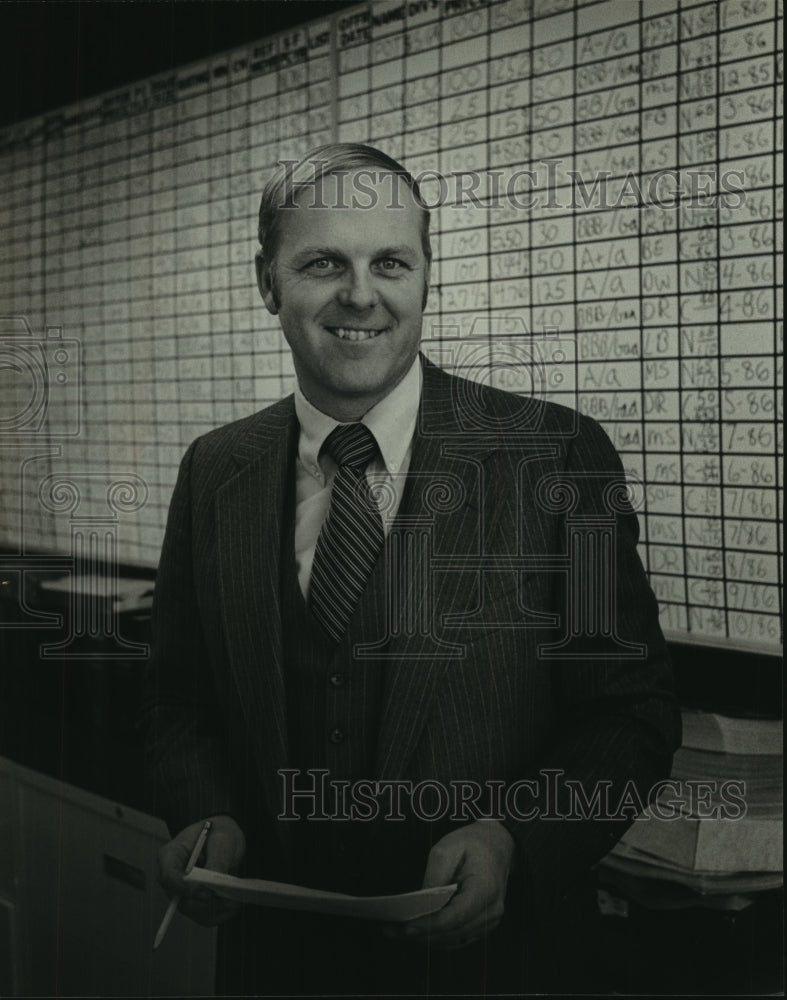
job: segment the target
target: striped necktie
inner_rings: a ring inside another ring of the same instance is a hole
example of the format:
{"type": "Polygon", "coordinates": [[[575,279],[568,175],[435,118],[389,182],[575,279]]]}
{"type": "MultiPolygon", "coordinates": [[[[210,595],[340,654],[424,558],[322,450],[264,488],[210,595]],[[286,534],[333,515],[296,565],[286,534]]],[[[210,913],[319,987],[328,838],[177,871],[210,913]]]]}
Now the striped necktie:
{"type": "Polygon", "coordinates": [[[365,468],[378,453],[378,446],[370,430],[361,423],[338,425],[327,437],[323,447],[336,461],[338,469],[334,480],[329,511],[318,538],[312,568],[310,588],[310,606],[312,614],[327,633],[338,642],[344,634],[384,542],[382,520],[366,479],[365,468]]]}

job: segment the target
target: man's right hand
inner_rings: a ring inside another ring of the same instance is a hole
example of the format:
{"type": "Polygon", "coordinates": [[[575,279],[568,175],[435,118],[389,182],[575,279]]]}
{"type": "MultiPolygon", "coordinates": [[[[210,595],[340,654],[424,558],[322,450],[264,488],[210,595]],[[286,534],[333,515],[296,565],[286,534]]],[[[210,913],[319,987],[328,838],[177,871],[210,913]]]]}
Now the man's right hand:
{"type": "MultiPolygon", "coordinates": [[[[222,923],[231,918],[239,908],[240,904],[220,898],[208,888],[184,881],[184,874],[190,855],[206,821],[202,820],[185,828],[159,850],[159,881],[170,897],[176,895],[180,897],[179,910],[202,925],[211,926],[222,923]]],[[[245,835],[232,817],[224,815],[210,817],[212,824],[201,858],[197,861],[200,866],[224,873],[235,874],[245,855],[245,835]]]]}

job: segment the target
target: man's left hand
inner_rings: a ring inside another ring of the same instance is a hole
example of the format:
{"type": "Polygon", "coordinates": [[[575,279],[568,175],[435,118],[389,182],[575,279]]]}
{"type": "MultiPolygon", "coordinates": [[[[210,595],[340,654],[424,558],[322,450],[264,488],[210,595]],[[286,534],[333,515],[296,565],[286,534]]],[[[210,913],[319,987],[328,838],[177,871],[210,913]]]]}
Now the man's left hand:
{"type": "Polygon", "coordinates": [[[457,882],[459,887],[449,902],[437,913],[410,921],[398,926],[391,935],[443,948],[455,948],[464,946],[482,938],[497,926],[503,915],[507,882],[514,855],[514,840],[506,828],[498,821],[480,820],[444,835],[430,851],[422,888],[430,888],[457,882]]]}

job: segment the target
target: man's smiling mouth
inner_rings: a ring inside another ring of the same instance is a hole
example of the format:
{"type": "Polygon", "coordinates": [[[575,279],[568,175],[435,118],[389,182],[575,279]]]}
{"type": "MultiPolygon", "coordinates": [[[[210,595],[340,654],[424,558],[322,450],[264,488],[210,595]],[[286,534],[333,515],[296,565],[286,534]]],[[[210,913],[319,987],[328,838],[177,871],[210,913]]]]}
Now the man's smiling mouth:
{"type": "Polygon", "coordinates": [[[375,338],[381,333],[385,332],[386,328],[376,329],[355,328],[347,327],[325,327],[329,332],[340,339],[354,341],[363,341],[375,338]]]}

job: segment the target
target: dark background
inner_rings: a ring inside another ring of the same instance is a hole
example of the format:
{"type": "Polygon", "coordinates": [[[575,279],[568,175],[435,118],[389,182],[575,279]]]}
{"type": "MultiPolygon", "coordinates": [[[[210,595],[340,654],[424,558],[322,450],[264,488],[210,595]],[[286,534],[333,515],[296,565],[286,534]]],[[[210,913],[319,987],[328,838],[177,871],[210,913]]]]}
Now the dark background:
{"type": "Polygon", "coordinates": [[[75,2],[3,0],[0,7],[0,125],[6,125],[204,57],[355,5],[331,0],[178,0],[119,2],[75,2]]]}

